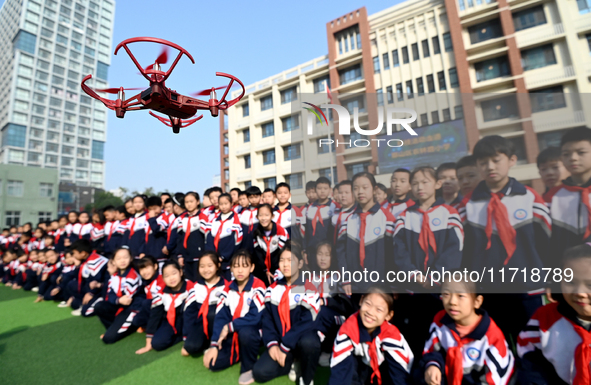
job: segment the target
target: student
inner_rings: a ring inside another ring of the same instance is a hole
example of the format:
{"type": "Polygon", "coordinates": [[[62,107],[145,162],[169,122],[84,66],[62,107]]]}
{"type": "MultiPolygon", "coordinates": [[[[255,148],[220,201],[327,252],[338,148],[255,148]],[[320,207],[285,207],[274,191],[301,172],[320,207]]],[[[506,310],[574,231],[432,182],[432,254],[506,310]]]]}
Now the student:
{"type": "Polygon", "coordinates": [[[282,182],[277,185],[276,190],[276,195],[278,202],[274,207],[273,218],[273,222],[277,223],[286,230],[291,238],[292,214],[292,206],[290,202],[291,197],[290,188],[289,184],[282,182]]]}
{"type": "Polygon", "coordinates": [[[353,185],[350,180],[341,181],[338,185],[338,191],[339,199],[341,206],[337,213],[333,214],[333,216],[331,220],[334,231],[333,232],[333,244],[336,244],[337,236],[342,224],[348,221],[348,219],[353,213],[355,209],[355,198],[353,194],[353,185]]]}
{"type": "MultiPolygon", "coordinates": [[[[354,175],[352,180],[353,190],[357,203],[354,210],[347,220],[342,222],[337,232],[336,253],[338,261],[338,271],[350,272],[352,276],[355,272],[367,270],[367,274],[374,272],[381,274],[386,268],[386,261],[392,253],[392,237],[394,229],[394,218],[392,214],[382,207],[374,199],[374,194],[377,184],[373,175],[364,171],[354,175]]],[[[364,280],[357,282],[342,281],[343,289],[349,296],[353,293],[363,292],[371,286],[372,282],[364,280]]]]}
{"type": "Polygon", "coordinates": [[[134,327],[144,329],[147,325],[150,315],[150,311],[153,299],[165,286],[162,276],[159,272],[159,266],[157,261],[152,255],[147,255],[136,261],[136,268],[141,277],[141,285],[137,292],[145,294],[141,297],[141,301],[135,302],[134,307],[137,312],[136,316],[132,320],[134,327]]]}
{"type": "Polygon", "coordinates": [[[260,332],[262,312],[264,311],[265,291],[264,283],[252,275],[254,264],[248,252],[242,249],[231,258],[231,267],[234,278],[221,294],[216,313],[210,347],[205,353],[203,359],[204,366],[213,371],[218,371],[229,367],[240,360],[241,363],[239,384],[249,384],[253,382],[253,370],[261,343],[261,336],[260,332]]]}
{"type": "Polygon", "coordinates": [[[141,195],[136,195],[132,201],[134,214],[130,219],[123,239],[122,245],[128,246],[131,253],[134,258],[141,258],[145,253],[146,232],[147,224],[145,201],[141,195]]]}
{"type": "Polygon", "coordinates": [[[587,243],[566,250],[562,258],[560,292],[552,294],[558,301],[544,306],[538,309],[520,334],[517,343],[517,352],[522,364],[522,369],[519,373],[519,384],[589,384],[591,358],[589,354],[591,317],[591,297],[589,293],[589,283],[591,279],[591,245],[587,243]]]}
{"type": "Polygon", "coordinates": [[[45,300],[49,301],[54,299],[52,293],[53,289],[58,286],[57,280],[62,271],[62,264],[57,253],[52,249],[46,249],[45,254],[47,261],[46,265],[43,267],[41,276],[39,280],[38,298],[34,302],[36,303],[45,300]]]}
{"type": "Polygon", "coordinates": [[[250,204],[248,198],[247,192],[245,190],[241,190],[238,199],[239,207],[235,208],[235,212],[236,210],[239,216],[242,212],[242,211],[248,208],[250,204]]]}
{"type": "Polygon", "coordinates": [[[240,213],[240,209],[239,198],[241,191],[239,188],[235,187],[230,190],[230,194],[232,198],[232,206],[234,211],[235,209],[237,215],[240,213]]]}
{"type": "MultiPolygon", "coordinates": [[[[76,240],[78,235],[74,235],[73,232],[74,227],[78,222],[78,213],[79,212],[71,210],[73,211],[68,212],[67,218],[68,222],[65,227],[65,234],[68,239],[69,239],[70,243],[70,244],[76,240]]],[[[68,246],[70,245],[65,245],[68,246]]]]}
{"type": "MultiPolygon", "coordinates": [[[[591,241],[591,204],[589,204],[591,193],[591,129],[584,127],[578,127],[570,130],[563,135],[561,142],[562,162],[571,176],[564,180],[560,186],[553,188],[543,196],[550,209],[553,224],[550,256],[562,255],[567,248],[591,241]]],[[[546,267],[559,267],[559,262],[554,260],[552,265],[546,267]]]]}
{"type": "Polygon", "coordinates": [[[124,205],[125,209],[129,216],[129,217],[133,217],[136,213],[136,210],[133,202],[133,198],[125,201],[124,205]]]}
{"type": "Polygon", "coordinates": [[[93,248],[99,253],[104,254],[104,241],[105,233],[104,229],[106,222],[104,214],[102,210],[100,210],[93,213],[92,218],[92,226],[90,234],[90,238],[93,244],[93,248]]]}
{"type": "Polygon", "coordinates": [[[128,248],[121,248],[115,251],[111,260],[116,268],[116,272],[109,278],[107,293],[104,300],[95,305],[95,313],[106,328],[105,333],[100,337],[105,344],[112,344],[135,332],[136,328],[132,322],[136,314],[134,303],[140,303],[142,299],[138,295],[138,288],[141,282],[141,278],[133,267],[133,259],[128,248]]]}
{"type": "Polygon", "coordinates": [[[157,351],[164,350],[183,340],[183,325],[185,302],[193,286],[191,281],[184,279],[182,269],[176,260],[171,259],[166,261],[162,269],[162,277],[166,286],[159,292],[155,296],[152,301],[150,316],[146,330],[146,346],[136,351],[136,354],[143,354],[153,349],[157,351]]]}
{"type": "Polygon", "coordinates": [[[463,265],[468,271],[492,269],[492,277],[485,280],[481,289],[487,292],[522,293],[498,296],[492,295],[487,298],[487,311],[509,338],[515,338],[538,307],[542,305],[545,283],[528,279],[502,283],[501,269],[540,269],[551,266],[548,253],[551,222],[549,212],[542,199],[532,188],[525,186],[509,176],[509,171],[517,161],[514,148],[511,142],[500,136],[486,136],[476,144],[473,151],[479,170],[484,179],[472,193],[470,199],[459,206],[464,225],[465,239],[463,265]],[[514,309],[510,313],[506,312],[507,307],[514,309]]]}
{"type": "Polygon", "coordinates": [[[174,216],[173,212],[173,208],[174,204],[172,198],[167,198],[164,202],[162,208],[162,214],[164,214],[168,222],[168,216],[172,215],[174,216]]]}
{"type": "Polygon", "coordinates": [[[332,239],[334,229],[332,229],[331,218],[340,206],[336,205],[329,196],[332,190],[328,178],[321,177],[316,180],[316,193],[319,199],[306,209],[304,244],[304,250],[313,254],[316,248],[316,244],[326,239],[332,239]]]}
{"type": "Polygon", "coordinates": [[[262,319],[262,335],[264,344],[267,348],[253,367],[253,377],[258,382],[266,382],[283,375],[289,374],[290,380],[297,381],[301,384],[307,385],[312,383],[321,351],[321,344],[320,339],[314,327],[316,318],[320,308],[319,296],[313,284],[302,281],[301,270],[304,264],[299,246],[294,245],[289,240],[280,256],[279,268],[283,277],[267,288],[265,295],[265,308],[262,319]],[[295,378],[299,375],[291,366],[297,358],[301,369],[300,379],[295,378]]]}
{"type": "Polygon", "coordinates": [[[270,188],[266,188],[262,193],[261,204],[268,204],[272,206],[275,204],[275,192],[274,190],[270,188]]]}
{"type": "Polygon", "coordinates": [[[130,215],[124,205],[115,208],[115,223],[111,225],[114,230],[110,232],[107,236],[106,242],[108,245],[108,249],[111,250],[111,254],[117,249],[125,245],[125,240],[131,223],[130,219],[130,215]]]}
{"type": "Polygon", "coordinates": [[[200,352],[209,346],[209,339],[213,334],[213,329],[216,310],[225,287],[230,283],[220,276],[221,261],[218,253],[211,251],[206,251],[201,257],[199,261],[199,277],[195,283],[189,294],[185,304],[183,329],[184,343],[181,353],[184,356],[194,355],[200,352]]]}
{"type": "Polygon", "coordinates": [[[116,229],[119,223],[120,222],[116,219],[117,211],[115,207],[111,205],[109,205],[103,208],[103,212],[105,217],[104,232],[103,253],[106,258],[110,258],[113,254],[113,252],[117,249],[115,241],[117,237],[113,239],[113,235],[116,234],[116,229]]]}
{"type": "Polygon", "coordinates": [[[195,282],[198,276],[198,261],[205,249],[205,235],[208,219],[206,214],[199,207],[199,194],[196,192],[188,192],[184,197],[182,203],[187,210],[186,214],[181,215],[178,230],[177,244],[175,254],[179,255],[179,263],[183,266],[186,279],[195,282]]]}
{"type": "Polygon", "coordinates": [[[456,170],[456,163],[451,162],[441,164],[437,167],[436,174],[437,180],[441,182],[441,196],[445,204],[449,205],[455,208],[461,203],[462,197],[459,193],[459,185],[456,170]]]}
{"type": "Polygon", "coordinates": [[[242,210],[239,217],[242,227],[244,248],[252,254],[254,251],[253,244],[253,233],[258,222],[257,215],[257,209],[260,203],[261,197],[261,192],[259,188],[255,186],[251,186],[246,191],[249,203],[249,207],[242,210]]]}
{"type": "Polygon", "coordinates": [[[253,234],[254,240],[254,250],[255,270],[254,275],[268,285],[272,283],[277,275],[279,261],[279,257],[286,242],[289,238],[287,231],[279,224],[272,221],[273,215],[273,210],[269,204],[263,204],[259,206],[257,214],[258,224],[256,229],[253,234]]]}
{"type": "Polygon", "coordinates": [[[28,260],[25,272],[26,276],[25,284],[23,286],[24,291],[31,291],[33,290],[38,291],[39,283],[37,279],[37,271],[39,267],[39,261],[38,250],[32,250],[29,254],[29,260],[28,260]]]}
{"type": "Polygon", "coordinates": [[[89,240],[81,239],[74,242],[70,249],[74,258],[80,262],[77,279],[71,281],[68,285],[68,291],[74,298],[71,303],[71,307],[73,308],[72,315],[78,316],[82,315],[86,317],[94,315],[94,306],[100,297],[101,289],[106,283],[108,277],[107,272],[107,259],[93,251],[89,240]]]}
{"type": "Polygon", "coordinates": [[[164,210],[164,206],[165,206],[167,200],[172,198],[171,194],[167,192],[164,192],[160,194],[161,206],[162,206],[164,210]]]}
{"type": "Polygon", "coordinates": [[[22,256],[24,253],[21,248],[16,247],[12,247],[14,248],[7,249],[2,257],[3,261],[4,271],[2,282],[5,286],[10,287],[12,286],[17,273],[15,267],[18,257],[22,256]]]}
{"type": "Polygon", "coordinates": [[[563,180],[567,179],[570,175],[570,174],[563,164],[561,157],[561,150],[557,147],[548,147],[539,153],[537,157],[537,164],[539,173],[545,188],[545,192],[547,192],[555,187],[560,186],[563,180]]]}
{"type": "Polygon", "coordinates": [[[335,342],[331,362],[331,372],[328,384],[332,385],[355,384],[365,384],[369,383],[402,385],[410,384],[410,370],[413,364],[414,357],[404,337],[396,327],[388,322],[393,316],[394,302],[392,296],[377,288],[372,288],[361,298],[359,311],[349,317],[340,328],[335,342]]]}
{"type": "Polygon", "coordinates": [[[207,229],[205,249],[211,251],[215,251],[219,254],[221,261],[221,274],[227,281],[231,280],[230,267],[230,259],[239,248],[242,242],[242,226],[238,217],[232,209],[232,203],[230,194],[223,194],[218,197],[218,202],[220,213],[215,220],[212,221],[207,229]]]}
{"type": "Polygon", "coordinates": [[[388,191],[387,187],[383,184],[382,183],[378,183],[377,182],[376,187],[374,194],[374,199],[378,204],[379,202],[380,206],[387,209],[389,205],[388,196],[388,191]]]}
{"type": "Polygon", "coordinates": [[[211,204],[211,202],[209,198],[209,195],[211,191],[211,188],[209,188],[204,191],[203,196],[202,209],[206,209],[210,208],[211,204]]]}
{"type": "MultiPolygon", "coordinates": [[[[459,194],[465,198],[471,195],[472,192],[482,180],[482,177],[479,170],[477,166],[476,158],[472,155],[468,155],[460,159],[456,164],[456,172],[460,190],[459,194]]],[[[459,204],[458,207],[453,207],[459,209],[459,204]]]]}
{"type": "Polygon", "coordinates": [[[178,257],[181,251],[178,247],[178,238],[179,228],[182,224],[183,218],[188,214],[184,206],[184,202],[185,194],[179,192],[174,194],[172,198],[172,212],[168,218],[167,239],[166,243],[161,252],[169,257],[174,256],[178,257]]]}
{"type": "Polygon", "coordinates": [[[73,226],[72,231],[73,237],[71,237],[72,242],[78,239],[85,239],[90,240],[93,227],[93,225],[90,220],[91,219],[89,213],[83,210],[78,217],[78,222],[73,226]]]}
{"type": "Polygon", "coordinates": [[[78,277],[79,262],[75,259],[70,250],[67,250],[64,257],[63,266],[61,273],[57,280],[57,286],[53,288],[50,293],[54,301],[62,300],[57,306],[61,308],[70,307],[73,298],[67,288],[69,283],[78,277]]]}
{"type": "Polygon", "coordinates": [[[152,196],[147,199],[147,206],[148,210],[147,217],[147,225],[145,231],[145,243],[144,254],[151,255],[156,258],[161,267],[167,259],[169,257],[163,253],[163,249],[166,245],[167,237],[167,231],[168,223],[166,219],[166,215],[162,213],[161,199],[157,196],[152,196]]]}
{"type": "Polygon", "coordinates": [[[206,194],[210,202],[210,206],[203,210],[204,213],[207,217],[207,223],[211,223],[215,219],[216,219],[220,212],[219,205],[219,198],[223,191],[220,187],[215,186],[209,189],[208,193],[206,194]]]}
{"type": "Polygon", "coordinates": [[[14,266],[15,274],[14,280],[12,288],[14,290],[20,289],[24,286],[27,277],[26,272],[27,265],[28,259],[28,253],[24,253],[19,256],[15,262],[14,266]]]}
{"type": "Polygon", "coordinates": [[[389,210],[394,216],[396,218],[405,210],[409,207],[414,205],[415,203],[410,197],[411,190],[410,177],[410,171],[403,168],[398,168],[392,173],[391,180],[391,189],[393,193],[390,202],[389,210]]]}
{"type": "Polygon", "coordinates": [[[308,200],[306,204],[305,203],[305,208],[309,207],[310,206],[319,199],[316,190],[316,181],[310,181],[306,183],[306,189],[305,193],[308,200]]]}
{"type": "Polygon", "coordinates": [[[452,384],[473,384],[480,383],[504,385],[508,384],[512,376],[514,369],[515,360],[502,332],[481,306],[483,302],[483,296],[476,293],[476,284],[468,281],[458,282],[454,280],[444,279],[441,290],[441,297],[444,309],[436,315],[430,328],[430,336],[425,345],[415,378],[415,383],[431,385],[452,384]]]}

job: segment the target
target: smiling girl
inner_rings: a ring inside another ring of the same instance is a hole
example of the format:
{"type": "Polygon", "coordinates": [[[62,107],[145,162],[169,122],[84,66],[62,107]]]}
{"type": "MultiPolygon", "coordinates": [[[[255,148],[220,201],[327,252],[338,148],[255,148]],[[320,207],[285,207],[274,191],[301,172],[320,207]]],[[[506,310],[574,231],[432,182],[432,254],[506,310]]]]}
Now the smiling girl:
{"type": "Polygon", "coordinates": [[[279,266],[279,257],[285,245],[285,243],[289,238],[289,234],[280,224],[273,222],[273,210],[270,204],[263,204],[258,207],[257,218],[259,222],[253,234],[254,240],[254,253],[256,264],[254,275],[269,285],[275,280],[275,276],[279,276],[278,270],[279,266]]]}

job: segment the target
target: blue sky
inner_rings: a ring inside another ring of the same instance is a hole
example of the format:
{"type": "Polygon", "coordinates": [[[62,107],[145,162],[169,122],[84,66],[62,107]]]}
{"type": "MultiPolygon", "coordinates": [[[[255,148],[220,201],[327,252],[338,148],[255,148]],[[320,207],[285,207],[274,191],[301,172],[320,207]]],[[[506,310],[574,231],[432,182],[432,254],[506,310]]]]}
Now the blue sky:
{"type": "MultiPolygon", "coordinates": [[[[184,94],[227,83],[221,78],[216,78],[215,71],[233,74],[247,85],[270,76],[327,53],[326,22],[365,5],[371,15],[400,1],[369,0],[309,1],[292,2],[266,1],[230,1],[220,2],[179,0],[157,1],[118,0],[116,4],[113,48],[124,39],[137,36],[160,37],[180,45],[190,52],[196,61],[195,66],[183,57],[167,82],[167,86],[184,94]]],[[[203,119],[176,135],[168,128],[149,115],[147,111],[127,112],[125,119],[117,119],[112,111],[109,115],[107,141],[105,149],[106,171],[106,189],[125,187],[131,190],[142,190],[146,187],[153,187],[157,191],[184,191],[195,190],[201,193],[211,185],[213,176],[219,173],[219,137],[218,120],[205,111],[203,119]]],[[[117,56],[113,56],[109,73],[110,87],[143,87],[147,82],[140,76],[125,52],[121,50],[117,56]]],[[[131,49],[143,65],[151,64],[162,48],[156,44],[138,43],[131,49]]]]}

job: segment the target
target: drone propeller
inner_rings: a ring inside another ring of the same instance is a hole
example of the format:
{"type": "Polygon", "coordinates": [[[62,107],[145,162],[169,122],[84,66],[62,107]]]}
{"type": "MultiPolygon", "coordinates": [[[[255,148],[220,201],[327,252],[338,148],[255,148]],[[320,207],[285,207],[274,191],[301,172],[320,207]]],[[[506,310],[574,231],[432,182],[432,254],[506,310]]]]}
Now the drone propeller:
{"type": "MultiPolygon", "coordinates": [[[[198,92],[192,93],[191,96],[209,96],[212,89],[210,88],[207,89],[205,89],[198,92]]],[[[216,91],[219,90],[227,88],[227,86],[222,86],[220,87],[216,87],[215,89],[216,91]]]]}
{"type": "MultiPolygon", "coordinates": [[[[163,46],[163,48],[159,56],[156,58],[155,63],[160,65],[161,64],[166,64],[168,61],[168,57],[169,47],[167,46],[163,46]]],[[[150,70],[154,68],[154,64],[152,64],[147,67],[146,66],[146,70],[150,70]]]]}
{"type": "MultiPolygon", "coordinates": [[[[120,90],[120,88],[108,88],[106,89],[96,89],[93,91],[100,92],[111,94],[117,94],[120,90]]],[[[130,90],[142,90],[145,88],[124,88],[123,90],[125,91],[130,90]]]]}

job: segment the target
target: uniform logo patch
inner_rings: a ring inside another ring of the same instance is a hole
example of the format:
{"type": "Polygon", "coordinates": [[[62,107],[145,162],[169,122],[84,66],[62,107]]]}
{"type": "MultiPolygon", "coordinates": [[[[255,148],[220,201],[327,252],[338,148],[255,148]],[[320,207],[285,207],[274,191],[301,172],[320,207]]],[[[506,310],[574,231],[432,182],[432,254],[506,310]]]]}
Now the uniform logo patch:
{"type": "Polygon", "coordinates": [[[296,294],[294,297],[295,302],[299,302],[300,298],[300,294],[296,294]]]}
{"type": "Polygon", "coordinates": [[[247,305],[250,306],[252,302],[252,300],[253,299],[249,298],[247,300],[247,305]]]}
{"type": "Polygon", "coordinates": [[[287,222],[291,223],[292,220],[291,217],[287,217],[286,221],[287,219],[287,222]]]}
{"type": "Polygon", "coordinates": [[[232,230],[233,229],[229,228],[227,229],[226,230],[226,231],[228,234],[232,232],[232,230]]]}
{"type": "Polygon", "coordinates": [[[523,209],[519,209],[515,211],[514,214],[515,219],[520,220],[522,220],[526,218],[527,216],[527,211],[523,209]]]}
{"type": "Polygon", "coordinates": [[[441,225],[442,222],[441,221],[439,218],[434,218],[431,223],[432,223],[433,226],[437,226],[441,225]]]}
{"type": "Polygon", "coordinates": [[[377,227],[373,229],[373,231],[375,235],[379,235],[381,232],[381,228],[379,227],[377,227]]]}
{"type": "Polygon", "coordinates": [[[480,358],[481,354],[480,350],[479,350],[475,348],[470,348],[467,350],[467,354],[470,359],[474,361],[476,361],[480,358]]]}

